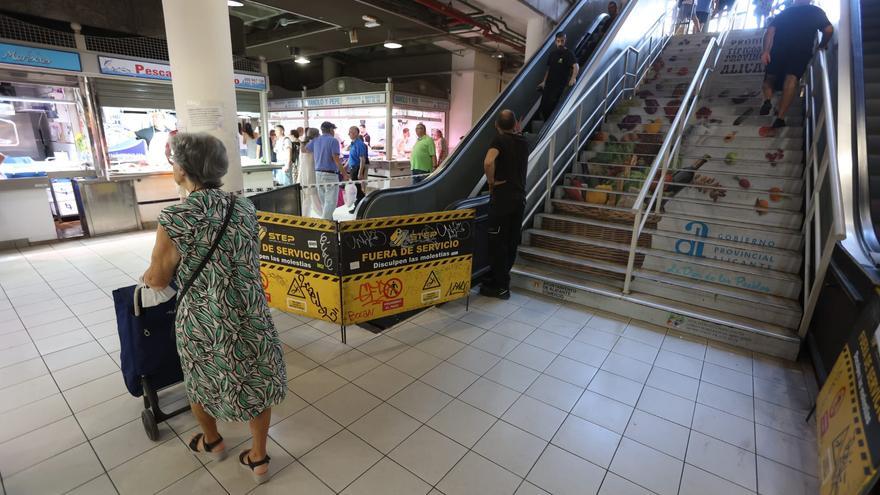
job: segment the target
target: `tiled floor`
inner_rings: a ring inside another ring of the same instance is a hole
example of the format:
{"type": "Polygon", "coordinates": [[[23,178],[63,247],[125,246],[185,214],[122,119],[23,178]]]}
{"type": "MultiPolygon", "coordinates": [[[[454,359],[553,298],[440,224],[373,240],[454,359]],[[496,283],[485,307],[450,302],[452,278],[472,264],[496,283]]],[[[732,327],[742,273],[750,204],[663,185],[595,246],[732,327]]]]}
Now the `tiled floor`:
{"type": "MultiPolygon", "coordinates": [[[[518,292],[508,303],[472,296],[470,310],[457,303],[435,308],[378,337],[358,328],[349,329],[349,345],[341,345],[334,327],[278,313],[275,321],[286,345],[290,395],[274,412],[270,446],[274,479],[256,490],[247,473],[239,469],[234,456],[218,464],[190,455],[184,443],[196,427],[190,414],[160,425],[161,441],[148,441],[139,418],[143,403],[127,394],[119,372],[119,348],[110,293],[116,287],[133,283],[146,266],[154,235],[145,233],[0,253],[0,494],[206,493],[361,494],[644,494],[679,495],[733,494],[796,495],[817,493],[814,425],[803,423],[812,398],[800,367],[744,352],[518,292]]],[[[247,426],[230,424],[221,428],[233,453],[248,442],[247,426]]],[[[181,405],[183,397],[179,389],[165,394],[166,404],[181,405]]]]}

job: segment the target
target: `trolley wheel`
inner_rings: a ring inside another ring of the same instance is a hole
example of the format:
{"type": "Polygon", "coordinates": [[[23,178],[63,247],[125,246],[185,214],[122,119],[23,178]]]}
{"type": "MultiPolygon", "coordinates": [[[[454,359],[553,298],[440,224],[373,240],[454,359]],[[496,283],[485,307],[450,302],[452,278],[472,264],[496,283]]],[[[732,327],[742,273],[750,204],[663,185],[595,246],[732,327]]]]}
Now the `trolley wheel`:
{"type": "Polygon", "coordinates": [[[153,441],[158,441],[160,436],[158,426],[152,411],[146,409],[142,411],[142,422],[146,433],[149,439],[153,441]]]}

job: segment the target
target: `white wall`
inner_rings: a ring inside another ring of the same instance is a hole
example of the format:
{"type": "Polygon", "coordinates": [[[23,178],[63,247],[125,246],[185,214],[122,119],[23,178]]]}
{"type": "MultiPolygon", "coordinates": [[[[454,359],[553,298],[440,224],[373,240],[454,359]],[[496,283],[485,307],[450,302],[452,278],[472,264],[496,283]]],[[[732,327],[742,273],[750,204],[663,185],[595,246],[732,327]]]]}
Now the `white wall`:
{"type": "Polygon", "coordinates": [[[488,108],[499,94],[500,83],[499,62],[487,55],[470,50],[461,56],[453,55],[452,65],[449,128],[449,134],[448,139],[450,147],[457,146],[461,137],[465,136],[488,108]]]}

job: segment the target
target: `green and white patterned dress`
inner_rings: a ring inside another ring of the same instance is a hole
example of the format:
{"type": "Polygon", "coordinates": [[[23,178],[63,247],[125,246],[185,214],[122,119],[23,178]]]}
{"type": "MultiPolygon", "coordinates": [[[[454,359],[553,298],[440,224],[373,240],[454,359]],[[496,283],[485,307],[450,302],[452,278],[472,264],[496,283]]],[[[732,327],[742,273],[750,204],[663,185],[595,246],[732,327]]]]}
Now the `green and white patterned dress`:
{"type": "MultiPolygon", "coordinates": [[[[259,231],[254,206],[246,199],[238,198],[228,228],[212,258],[179,304],[176,320],[177,347],[184,373],[184,381],[189,400],[201,404],[212,417],[227,421],[246,421],[284,400],[286,393],[286,373],[281,344],[272,320],[263,290],[259,268],[259,231]]],[[[192,273],[207,253],[223,222],[230,201],[229,194],[215,188],[192,192],[184,203],[164,208],[158,219],[179,251],[181,259],[176,275],[179,288],[189,279],[192,273]]]]}

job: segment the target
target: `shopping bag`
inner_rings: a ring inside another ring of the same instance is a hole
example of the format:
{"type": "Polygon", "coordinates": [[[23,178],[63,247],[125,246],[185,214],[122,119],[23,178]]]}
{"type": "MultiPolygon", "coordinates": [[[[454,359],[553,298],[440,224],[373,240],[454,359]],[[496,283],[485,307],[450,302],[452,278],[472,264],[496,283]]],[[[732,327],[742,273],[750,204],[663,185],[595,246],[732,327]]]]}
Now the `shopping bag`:
{"type": "Polygon", "coordinates": [[[136,285],[115,289],[113,293],[121,351],[121,365],[124,382],[131,395],[138,397],[143,396],[142,377],[147,377],[153,389],[157,390],[182,381],[183,377],[179,356],[176,347],[175,329],[176,297],[154,307],[142,308],[140,294],[141,287],[136,285]]]}
{"type": "Polygon", "coordinates": [[[352,182],[348,182],[345,187],[344,194],[344,202],[346,206],[350,206],[356,201],[357,197],[357,189],[356,185],[352,182]]]}

